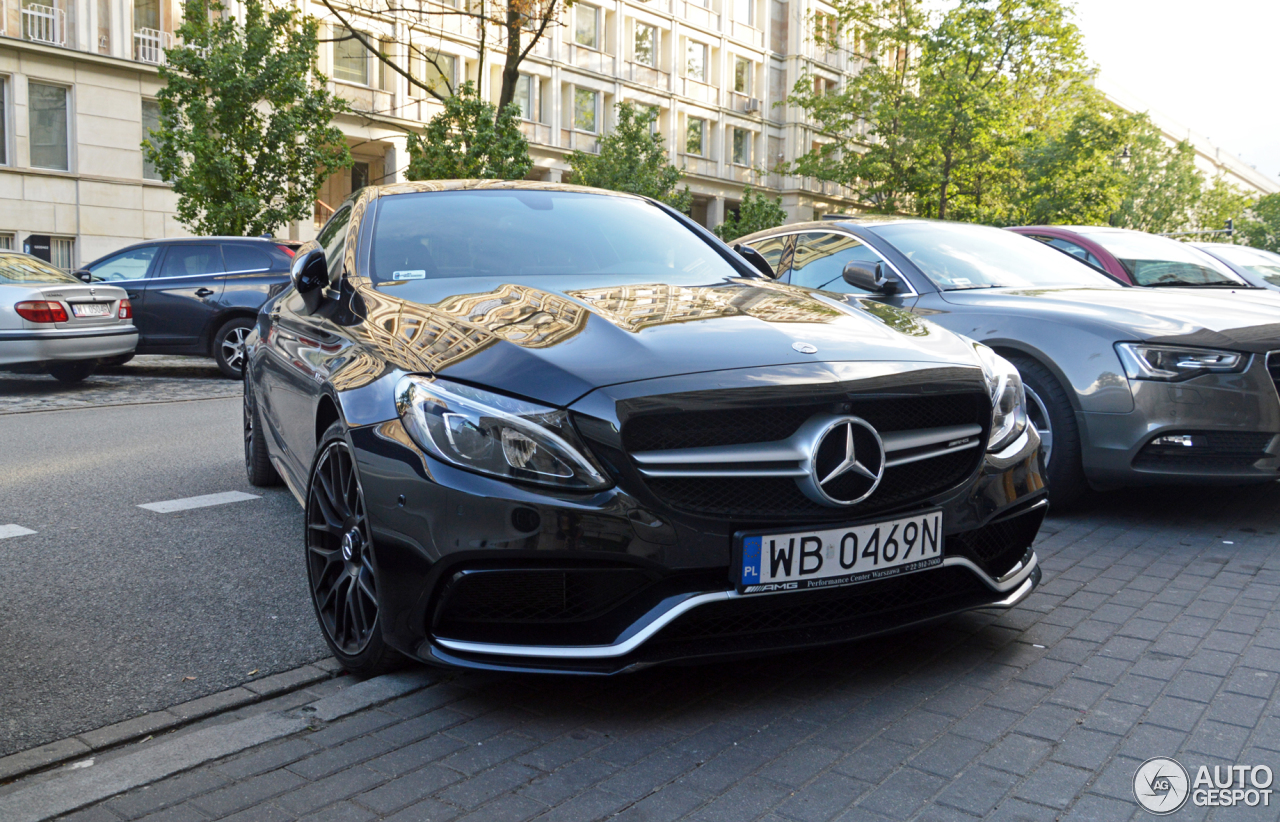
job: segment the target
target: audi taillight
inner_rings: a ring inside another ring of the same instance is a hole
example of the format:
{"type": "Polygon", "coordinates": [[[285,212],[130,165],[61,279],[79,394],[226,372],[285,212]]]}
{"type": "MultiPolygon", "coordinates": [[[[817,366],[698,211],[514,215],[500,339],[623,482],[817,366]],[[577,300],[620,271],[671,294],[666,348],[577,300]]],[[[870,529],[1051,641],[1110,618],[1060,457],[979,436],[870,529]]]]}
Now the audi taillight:
{"type": "Polygon", "coordinates": [[[118,319],[130,319],[132,316],[132,311],[131,302],[127,299],[122,299],[119,304],[118,315],[118,319]]]}
{"type": "Polygon", "coordinates": [[[15,305],[16,312],[27,321],[38,323],[52,323],[67,322],[68,318],[65,308],[58,301],[22,301],[15,305]]]}

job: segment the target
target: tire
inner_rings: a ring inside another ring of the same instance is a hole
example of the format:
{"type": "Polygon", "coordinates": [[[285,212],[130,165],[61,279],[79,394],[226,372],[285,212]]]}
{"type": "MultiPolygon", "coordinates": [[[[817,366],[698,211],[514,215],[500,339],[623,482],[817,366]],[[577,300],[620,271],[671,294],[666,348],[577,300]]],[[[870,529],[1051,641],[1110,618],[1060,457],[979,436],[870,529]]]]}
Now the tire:
{"type": "Polygon", "coordinates": [[[252,319],[245,317],[237,317],[223,324],[214,335],[211,344],[211,354],[223,374],[232,379],[242,379],[246,354],[245,341],[255,324],[252,319]]]}
{"type": "Polygon", "coordinates": [[[1046,480],[1051,503],[1057,507],[1067,507],[1079,499],[1088,489],[1081,458],[1082,450],[1078,422],[1066,392],[1054,375],[1041,364],[1028,358],[1015,356],[1008,358],[1019,370],[1026,390],[1029,422],[1036,427],[1041,436],[1043,453],[1046,459],[1046,480]]]}
{"type": "Polygon", "coordinates": [[[282,484],[282,479],[270,462],[260,416],[257,411],[256,404],[246,373],[243,400],[244,451],[246,472],[249,483],[256,487],[270,487],[282,484]]]}
{"type": "Polygon", "coordinates": [[[119,355],[115,357],[105,359],[101,361],[101,365],[109,367],[117,367],[122,366],[134,359],[136,353],[131,353],[119,355]]]}
{"type": "Polygon", "coordinates": [[[47,372],[60,382],[72,384],[81,382],[93,374],[97,366],[97,361],[90,360],[88,361],[76,361],[55,363],[48,366],[47,372]]]}
{"type": "Polygon", "coordinates": [[[327,644],[341,665],[351,674],[364,677],[379,675],[402,665],[405,659],[384,641],[377,591],[377,576],[367,512],[354,460],[341,423],[336,421],[322,436],[308,482],[305,510],[305,544],[308,582],[313,606],[327,644]]]}

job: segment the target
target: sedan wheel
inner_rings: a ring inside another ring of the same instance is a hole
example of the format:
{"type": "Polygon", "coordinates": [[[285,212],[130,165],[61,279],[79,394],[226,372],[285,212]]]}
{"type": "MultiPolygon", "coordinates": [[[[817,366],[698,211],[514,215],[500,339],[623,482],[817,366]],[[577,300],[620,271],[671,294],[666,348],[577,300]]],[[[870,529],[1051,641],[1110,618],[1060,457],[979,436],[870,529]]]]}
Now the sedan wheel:
{"type": "Polygon", "coordinates": [[[1044,402],[1034,390],[1024,385],[1026,397],[1029,402],[1027,408],[1029,421],[1036,430],[1041,440],[1041,447],[1045,464],[1048,465],[1051,457],[1053,439],[1052,426],[1048,411],[1044,402]]]}
{"type": "Polygon", "coordinates": [[[242,378],[246,354],[246,341],[255,324],[249,318],[237,318],[226,323],[215,334],[212,347],[212,354],[220,370],[229,378],[238,379],[242,378]]]}
{"type": "Polygon", "coordinates": [[[381,633],[376,574],[365,504],[350,450],[341,434],[341,427],[335,424],[327,433],[311,475],[306,504],[306,559],[313,604],[327,642],[337,658],[347,670],[360,675],[372,675],[387,670],[399,661],[399,656],[384,643],[381,633]]]}

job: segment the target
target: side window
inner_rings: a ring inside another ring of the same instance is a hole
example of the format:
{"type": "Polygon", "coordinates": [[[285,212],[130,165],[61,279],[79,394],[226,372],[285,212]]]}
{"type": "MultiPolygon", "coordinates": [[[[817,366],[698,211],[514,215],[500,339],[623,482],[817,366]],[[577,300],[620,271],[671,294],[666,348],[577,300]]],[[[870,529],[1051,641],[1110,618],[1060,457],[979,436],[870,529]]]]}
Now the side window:
{"type": "Polygon", "coordinates": [[[248,272],[269,271],[272,266],[271,258],[265,253],[259,250],[242,245],[226,244],[222,248],[227,270],[231,272],[248,272]]]}
{"type": "Polygon", "coordinates": [[[160,277],[180,277],[223,273],[225,271],[219,245],[181,244],[170,246],[158,275],[160,277]]]}
{"type": "Polygon", "coordinates": [[[331,283],[336,281],[338,276],[342,269],[344,250],[344,242],[352,212],[351,207],[345,207],[336,212],[325,225],[317,237],[317,241],[324,250],[329,269],[329,278],[331,283]]]}
{"type": "Polygon", "coordinates": [[[109,281],[120,281],[139,280],[144,278],[158,250],[159,246],[146,246],[124,252],[97,263],[90,269],[94,280],[109,281]]]}
{"type": "Polygon", "coordinates": [[[842,293],[869,293],[845,283],[842,275],[844,266],[850,262],[880,263],[881,259],[875,252],[856,238],[843,234],[814,232],[799,235],[796,243],[789,282],[796,285],[842,293]]]}
{"type": "Polygon", "coordinates": [[[749,244],[766,259],[775,272],[775,276],[779,276],[783,273],[781,265],[786,247],[791,238],[788,234],[753,242],[749,244]]]}
{"type": "MultiPolygon", "coordinates": [[[[1086,262],[1098,268],[1103,268],[1102,264],[1095,256],[1082,246],[1060,238],[1044,238],[1044,242],[1051,246],[1067,252],[1073,256],[1086,262]]],[[[1042,239],[1039,236],[1035,239],[1042,239]]]]}

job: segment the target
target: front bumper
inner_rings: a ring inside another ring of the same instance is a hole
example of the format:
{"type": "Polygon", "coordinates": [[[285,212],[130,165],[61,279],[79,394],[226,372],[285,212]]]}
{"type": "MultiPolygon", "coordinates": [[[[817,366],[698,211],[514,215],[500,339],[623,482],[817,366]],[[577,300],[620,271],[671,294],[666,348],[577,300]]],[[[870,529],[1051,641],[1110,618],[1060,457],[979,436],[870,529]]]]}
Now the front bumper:
{"type": "Polygon", "coordinates": [[[1130,380],[1135,409],[1129,413],[1084,413],[1082,417],[1083,465],[1087,478],[1096,487],[1147,485],[1193,482],[1231,484],[1280,480],[1280,395],[1268,369],[1266,355],[1254,355],[1248,369],[1241,374],[1206,375],[1178,383],[1130,380]],[[1190,437],[1190,447],[1163,447],[1155,441],[1169,435],[1190,437]]]}
{"type": "Polygon", "coordinates": [[[30,330],[0,331],[0,366],[49,362],[91,360],[117,356],[134,351],[138,341],[137,327],[129,325],[121,327],[108,327],[80,330],[30,330]]]}
{"type": "Polygon", "coordinates": [[[740,596],[731,577],[734,525],[714,527],[654,513],[618,487],[593,495],[566,496],[515,486],[458,470],[431,459],[414,447],[397,420],[350,431],[372,526],[384,635],[392,646],[412,657],[442,665],[488,669],[608,675],[660,663],[747,656],[822,646],[899,630],[975,608],[1009,608],[1023,600],[1040,580],[1040,570],[1031,544],[1047,508],[1036,434],[1031,430],[1000,455],[986,455],[975,477],[938,497],[863,519],[874,522],[913,511],[942,508],[945,539],[943,566],[882,580],[822,591],[740,596]],[[563,575],[556,597],[579,591],[581,607],[536,597],[538,607],[503,610],[499,593],[469,609],[468,619],[458,619],[455,607],[464,576],[508,575],[493,591],[532,596],[515,575],[563,575]],[[638,581],[611,600],[606,586],[627,575],[638,581]]]}

